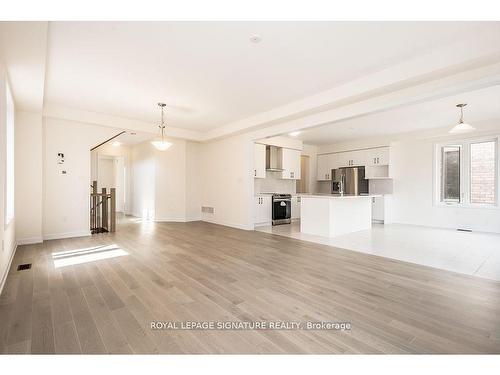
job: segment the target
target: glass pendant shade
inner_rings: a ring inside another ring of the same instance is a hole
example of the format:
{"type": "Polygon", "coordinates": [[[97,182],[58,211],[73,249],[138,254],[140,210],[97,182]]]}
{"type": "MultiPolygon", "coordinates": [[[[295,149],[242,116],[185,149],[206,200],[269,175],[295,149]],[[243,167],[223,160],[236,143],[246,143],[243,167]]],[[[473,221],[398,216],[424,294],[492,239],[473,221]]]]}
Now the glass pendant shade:
{"type": "Polygon", "coordinates": [[[154,140],[156,141],[152,141],[151,143],[156,149],[160,151],[164,151],[168,149],[172,144],[172,143],[162,140],[154,140]]]}
{"type": "Polygon", "coordinates": [[[450,134],[458,134],[470,132],[475,130],[476,129],[472,126],[468,124],[464,123],[459,123],[450,130],[449,131],[450,134]]]}
{"type": "Polygon", "coordinates": [[[161,136],[161,140],[157,140],[151,141],[151,143],[156,149],[160,151],[164,151],[168,149],[168,148],[173,144],[164,140],[164,131],[165,127],[164,120],[164,107],[167,106],[163,103],[158,103],[158,105],[161,109],[161,124],[159,125],[161,136]]]}
{"type": "Polygon", "coordinates": [[[457,104],[456,107],[460,108],[461,113],[459,123],[456,125],[451,129],[449,131],[450,134],[458,134],[467,133],[475,130],[475,127],[472,126],[466,123],[464,123],[463,118],[463,108],[468,104],[457,104]]]}

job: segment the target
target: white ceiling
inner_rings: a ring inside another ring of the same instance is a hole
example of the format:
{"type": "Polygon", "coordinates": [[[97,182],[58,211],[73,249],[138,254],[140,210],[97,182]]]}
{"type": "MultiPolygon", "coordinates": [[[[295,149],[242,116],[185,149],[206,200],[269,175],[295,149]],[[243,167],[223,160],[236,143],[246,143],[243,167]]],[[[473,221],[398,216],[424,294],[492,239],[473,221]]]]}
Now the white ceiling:
{"type": "Polygon", "coordinates": [[[143,132],[130,131],[126,131],[126,132],[113,139],[111,142],[117,141],[123,144],[128,146],[141,143],[148,140],[155,138],[156,134],[149,133],[143,132]]]}
{"type": "Polygon", "coordinates": [[[390,65],[433,50],[463,38],[479,37],[499,31],[498,23],[448,22],[432,23],[426,22],[149,22],[49,22],[47,73],[45,81],[44,103],[150,122],[158,120],[157,101],[164,101],[167,105],[167,124],[180,128],[206,131],[317,93],[336,85],[379,70],[390,65]],[[257,34],[263,38],[259,44],[249,43],[249,36],[257,34]]]}
{"type": "Polygon", "coordinates": [[[0,22],[0,62],[3,61],[7,65],[12,90],[16,104],[25,110],[32,111],[41,111],[43,106],[44,92],[44,85],[47,36],[47,22],[0,22]]]}
{"type": "Polygon", "coordinates": [[[368,115],[314,128],[302,132],[295,138],[303,140],[306,144],[323,145],[374,137],[397,134],[443,127],[444,132],[456,124],[459,118],[459,112],[455,105],[459,103],[465,103],[469,104],[464,109],[464,116],[465,122],[472,124],[488,120],[497,120],[500,131],[500,85],[490,87],[440,99],[402,107],[392,110],[368,115]]]}

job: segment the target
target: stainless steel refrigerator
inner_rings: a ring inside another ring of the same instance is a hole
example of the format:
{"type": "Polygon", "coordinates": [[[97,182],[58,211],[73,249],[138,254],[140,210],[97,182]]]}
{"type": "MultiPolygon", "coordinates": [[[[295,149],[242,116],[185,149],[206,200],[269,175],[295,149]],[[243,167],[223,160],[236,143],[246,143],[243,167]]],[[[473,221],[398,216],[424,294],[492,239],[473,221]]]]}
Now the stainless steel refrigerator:
{"type": "Polygon", "coordinates": [[[346,168],[333,169],[331,174],[332,178],[332,194],[360,195],[369,193],[368,181],[365,177],[365,167],[344,167],[346,168]]]}

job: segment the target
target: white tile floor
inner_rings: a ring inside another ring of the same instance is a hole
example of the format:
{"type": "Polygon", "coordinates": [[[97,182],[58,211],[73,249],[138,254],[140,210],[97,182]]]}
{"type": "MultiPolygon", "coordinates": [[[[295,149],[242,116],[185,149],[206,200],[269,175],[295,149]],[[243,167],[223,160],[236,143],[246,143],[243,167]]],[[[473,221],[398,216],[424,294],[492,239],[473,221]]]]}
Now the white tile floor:
{"type": "Polygon", "coordinates": [[[294,222],[288,225],[258,227],[256,230],[318,243],[351,250],[390,258],[476,276],[500,281],[500,235],[474,232],[459,232],[455,230],[434,228],[397,224],[374,224],[371,230],[365,230],[332,238],[328,238],[300,233],[300,223],[294,222]]]}

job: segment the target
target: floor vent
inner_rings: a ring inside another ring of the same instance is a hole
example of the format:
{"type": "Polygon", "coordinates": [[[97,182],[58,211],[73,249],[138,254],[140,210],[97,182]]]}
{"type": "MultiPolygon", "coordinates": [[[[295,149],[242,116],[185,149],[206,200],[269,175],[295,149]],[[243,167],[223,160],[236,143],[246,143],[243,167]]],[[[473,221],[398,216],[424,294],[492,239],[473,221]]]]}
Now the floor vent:
{"type": "Polygon", "coordinates": [[[24,270],[31,269],[32,264],[30,263],[26,264],[22,264],[17,267],[18,272],[19,271],[24,270]]]}
{"type": "Polygon", "coordinates": [[[466,232],[472,232],[472,230],[468,229],[464,229],[458,228],[457,231],[466,232]]]}

